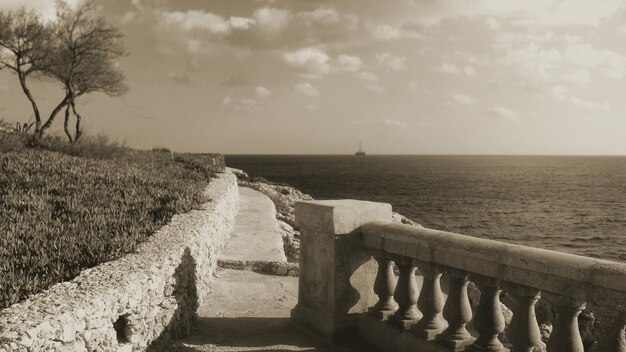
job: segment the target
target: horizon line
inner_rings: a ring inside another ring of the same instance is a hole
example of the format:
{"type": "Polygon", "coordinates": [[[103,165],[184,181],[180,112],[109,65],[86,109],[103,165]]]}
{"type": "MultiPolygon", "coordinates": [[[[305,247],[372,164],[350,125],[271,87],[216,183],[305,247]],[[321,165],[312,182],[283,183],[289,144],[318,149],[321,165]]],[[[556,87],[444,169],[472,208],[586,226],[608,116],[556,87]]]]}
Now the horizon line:
{"type": "MultiPolygon", "coordinates": [[[[359,158],[371,156],[529,156],[562,157],[626,157],[626,154],[470,154],[440,153],[418,154],[412,154],[405,153],[401,154],[367,154],[359,158]]],[[[322,154],[310,153],[257,153],[253,154],[243,153],[221,153],[225,156],[301,156],[355,156],[354,153],[347,154],[337,153],[326,153],[322,154]]]]}

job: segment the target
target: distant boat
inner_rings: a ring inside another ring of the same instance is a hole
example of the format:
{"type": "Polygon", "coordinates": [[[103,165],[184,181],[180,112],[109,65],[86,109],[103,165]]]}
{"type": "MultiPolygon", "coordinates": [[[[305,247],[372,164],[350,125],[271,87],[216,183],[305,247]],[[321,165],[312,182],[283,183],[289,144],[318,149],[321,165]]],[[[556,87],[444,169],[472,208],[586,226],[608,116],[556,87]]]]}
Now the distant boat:
{"type": "Polygon", "coordinates": [[[355,154],[355,156],[365,156],[366,154],[362,149],[361,141],[359,141],[359,149],[355,154]]]}

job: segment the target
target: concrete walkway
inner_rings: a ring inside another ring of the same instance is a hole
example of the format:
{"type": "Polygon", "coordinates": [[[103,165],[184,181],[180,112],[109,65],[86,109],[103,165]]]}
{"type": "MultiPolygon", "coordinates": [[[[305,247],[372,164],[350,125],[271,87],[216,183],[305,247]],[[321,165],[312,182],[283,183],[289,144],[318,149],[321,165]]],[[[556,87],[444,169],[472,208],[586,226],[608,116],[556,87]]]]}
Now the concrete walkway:
{"type": "Polygon", "coordinates": [[[322,342],[311,336],[303,334],[290,325],[289,318],[290,311],[297,302],[297,278],[265,275],[245,270],[219,269],[211,294],[205,300],[199,311],[200,318],[193,335],[177,343],[172,351],[190,352],[195,351],[329,351],[322,342]]]}
{"type": "Polygon", "coordinates": [[[226,262],[287,262],[283,242],[276,218],[276,211],[273,202],[265,194],[249,188],[239,187],[240,201],[240,209],[235,221],[235,227],[220,259],[226,262]]]}
{"type": "MultiPolygon", "coordinates": [[[[203,304],[199,309],[199,320],[191,336],[176,342],[170,350],[179,352],[212,351],[373,351],[359,341],[350,341],[339,346],[328,344],[299,330],[290,324],[290,312],[297,302],[298,277],[291,277],[267,275],[245,270],[219,268],[211,287],[212,292],[204,298],[203,304]]],[[[240,187],[240,212],[236,219],[235,228],[221,260],[236,261],[286,261],[277,225],[274,206],[270,199],[257,191],[240,187]]]]}

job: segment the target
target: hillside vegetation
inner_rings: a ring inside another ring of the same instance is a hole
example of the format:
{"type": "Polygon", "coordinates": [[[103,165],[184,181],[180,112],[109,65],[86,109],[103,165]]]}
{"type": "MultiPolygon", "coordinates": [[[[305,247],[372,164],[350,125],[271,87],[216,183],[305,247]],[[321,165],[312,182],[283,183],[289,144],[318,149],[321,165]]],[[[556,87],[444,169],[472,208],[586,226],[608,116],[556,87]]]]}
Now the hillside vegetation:
{"type": "Polygon", "coordinates": [[[170,220],[174,214],[188,212],[206,201],[201,194],[215,171],[224,166],[220,158],[217,167],[212,167],[213,155],[175,154],[133,150],[109,143],[103,138],[87,138],[73,146],[52,137],[36,148],[28,147],[25,138],[16,133],[8,134],[0,132],[0,309],[59,282],[73,278],[82,270],[117,258],[132,251],[156,230],[170,220]]]}

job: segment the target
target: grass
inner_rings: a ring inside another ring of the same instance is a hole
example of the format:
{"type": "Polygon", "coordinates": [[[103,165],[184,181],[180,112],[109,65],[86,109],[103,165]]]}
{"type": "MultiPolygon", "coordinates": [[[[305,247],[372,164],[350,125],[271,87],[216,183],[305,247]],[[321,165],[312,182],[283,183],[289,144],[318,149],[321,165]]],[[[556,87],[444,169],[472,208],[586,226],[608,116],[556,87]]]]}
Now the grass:
{"type": "Polygon", "coordinates": [[[54,138],[47,139],[40,147],[29,146],[28,139],[16,133],[7,134],[0,132],[0,243],[0,309],[19,301],[56,283],[71,279],[85,269],[116,258],[133,251],[156,230],[168,222],[174,214],[188,212],[206,201],[201,194],[213,174],[223,168],[223,159],[208,155],[187,155],[175,154],[173,161],[169,153],[133,150],[107,141],[100,137],[89,138],[73,147],[54,138]]]}

